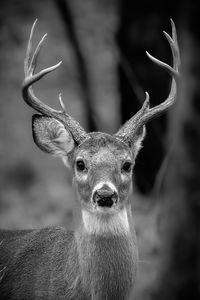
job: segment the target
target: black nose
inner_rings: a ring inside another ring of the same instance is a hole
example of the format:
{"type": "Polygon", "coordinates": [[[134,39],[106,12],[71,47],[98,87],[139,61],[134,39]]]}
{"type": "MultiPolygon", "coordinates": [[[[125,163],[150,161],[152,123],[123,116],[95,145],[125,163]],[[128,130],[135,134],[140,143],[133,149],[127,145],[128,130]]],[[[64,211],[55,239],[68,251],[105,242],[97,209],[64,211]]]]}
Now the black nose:
{"type": "Polygon", "coordinates": [[[97,206],[106,207],[112,207],[113,204],[117,202],[118,198],[118,196],[116,192],[110,189],[101,188],[103,189],[96,190],[93,196],[93,201],[99,205],[97,206]]]}

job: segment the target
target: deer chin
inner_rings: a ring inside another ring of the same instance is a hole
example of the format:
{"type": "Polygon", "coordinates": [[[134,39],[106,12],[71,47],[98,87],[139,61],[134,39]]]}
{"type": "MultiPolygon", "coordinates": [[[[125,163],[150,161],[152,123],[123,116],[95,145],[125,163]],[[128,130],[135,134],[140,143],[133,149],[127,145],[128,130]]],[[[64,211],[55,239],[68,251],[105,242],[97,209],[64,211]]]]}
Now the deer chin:
{"type": "Polygon", "coordinates": [[[101,208],[99,209],[101,210],[97,209],[96,213],[88,211],[89,210],[82,210],[82,217],[84,230],[89,234],[106,235],[104,234],[122,235],[127,234],[130,232],[130,228],[129,224],[127,211],[125,207],[121,210],[112,209],[112,212],[107,209],[107,210],[101,208]]]}
{"type": "Polygon", "coordinates": [[[117,205],[115,204],[114,203],[112,207],[107,207],[95,206],[95,208],[94,208],[97,214],[102,214],[102,216],[104,215],[110,217],[108,216],[113,216],[113,215],[118,213],[117,205]]]}

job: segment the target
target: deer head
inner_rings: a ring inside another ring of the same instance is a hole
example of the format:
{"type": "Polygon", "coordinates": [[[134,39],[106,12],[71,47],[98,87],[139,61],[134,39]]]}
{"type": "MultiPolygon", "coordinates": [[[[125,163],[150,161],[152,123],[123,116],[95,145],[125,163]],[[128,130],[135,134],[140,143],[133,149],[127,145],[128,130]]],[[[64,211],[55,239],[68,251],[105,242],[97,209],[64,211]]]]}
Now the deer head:
{"type": "Polygon", "coordinates": [[[38,55],[42,44],[46,36],[45,34],[37,46],[32,58],[31,56],[32,38],[36,22],[33,24],[28,44],[26,57],[24,65],[25,77],[23,84],[23,97],[26,103],[41,114],[33,115],[32,125],[34,141],[39,148],[48,153],[61,157],[65,164],[73,169],[73,181],[78,193],[78,197],[84,211],[104,215],[109,215],[121,211],[125,207],[131,186],[133,169],[136,157],[141,147],[145,134],[145,124],[154,118],[163,113],[172,106],[175,101],[177,92],[177,83],[179,76],[180,58],[175,26],[171,19],[172,31],[172,38],[165,31],[164,33],[170,45],[173,56],[173,67],[170,66],[153,57],[147,52],[148,57],[155,63],[166,70],[172,77],[172,81],[170,93],[166,100],[156,107],[149,108],[149,96],[146,91],[146,98],[142,107],[135,115],[122,126],[118,132],[112,135],[100,132],[87,133],[78,122],[68,115],[60,95],[59,99],[61,110],[57,111],[47,106],[36,97],[33,90],[32,85],[46,75],[59,67],[61,63],[45,69],[36,74],[34,72],[38,55]]]}

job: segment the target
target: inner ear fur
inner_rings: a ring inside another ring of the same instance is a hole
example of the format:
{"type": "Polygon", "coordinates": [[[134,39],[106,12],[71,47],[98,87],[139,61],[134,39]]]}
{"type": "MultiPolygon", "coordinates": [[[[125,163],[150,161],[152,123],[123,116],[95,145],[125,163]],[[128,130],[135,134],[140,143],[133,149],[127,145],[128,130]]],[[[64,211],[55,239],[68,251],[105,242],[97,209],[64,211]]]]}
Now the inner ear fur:
{"type": "Polygon", "coordinates": [[[74,147],[75,144],[73,138],[71,134],[65,127],[61,122],[53,118],[39,115],[34,115],[32,118],[32,128],[33,138],[35,143],[39,148],[45,152],[50,153],[50,154],[62,157],[68,155],[68,153],[72,151],[74,147]]]}

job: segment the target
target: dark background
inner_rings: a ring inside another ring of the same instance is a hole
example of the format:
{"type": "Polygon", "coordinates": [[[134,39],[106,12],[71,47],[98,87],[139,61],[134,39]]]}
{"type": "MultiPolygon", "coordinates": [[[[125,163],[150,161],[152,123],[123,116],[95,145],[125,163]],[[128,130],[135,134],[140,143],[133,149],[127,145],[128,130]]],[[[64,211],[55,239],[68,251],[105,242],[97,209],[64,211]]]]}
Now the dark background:
{"type": "Polygon", "coordinates": [[[89,131],[97,130],[113,133],[140,108],[145,98],[144,92],[149,91],[152,106],[159,104],[167,97],[171,81],[169,75],[152,63],[146,56],[145,51],[170,64],[171,60],[170,48],[162,32],[164,30],[171,34],[170,18],[173,18],[177,28],[182,60],[182,76],[177,104],[166,114],[147,125],[147,136],[136,163],[134,177],[133,209],[139,246],[140,257],[137,282],[131,299],[199,299],[200,263],[199,259],[200,247],[199,227],[200,167],[199,115],[200,105],[200,61],[199,57],[200,27],[198,1],[163,1],[101,0],[50,0],[36,1],[15,0],[9,1],[1,0],[0,17],[0,228],[33,228],[60,224],[69,228],[73,227],[73,212],[75,196],[71,186],[71,174],[60,161],[41,152],[33,142],[31,128],[31,117],[34,112],[23,102],[21,94],[21,85],[23,78],[23,62],[30,29],[34,20],[38,18],[34,41],[38,41],[44,33],[48,32],[48,37],[42,49],[38,64],[38,70],[62,60],[63,63],[59,69],[35,85],[35,94],[50,106],[58,108],[58,93],[62,91],[62,97],[69,113],[75,118],[89,131]]]}

